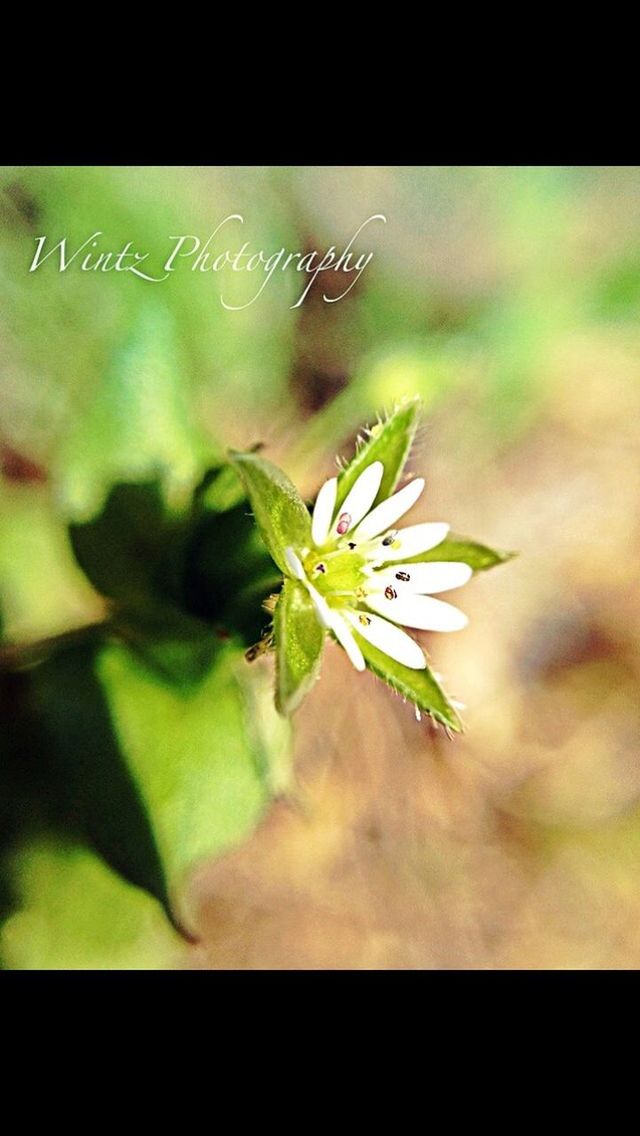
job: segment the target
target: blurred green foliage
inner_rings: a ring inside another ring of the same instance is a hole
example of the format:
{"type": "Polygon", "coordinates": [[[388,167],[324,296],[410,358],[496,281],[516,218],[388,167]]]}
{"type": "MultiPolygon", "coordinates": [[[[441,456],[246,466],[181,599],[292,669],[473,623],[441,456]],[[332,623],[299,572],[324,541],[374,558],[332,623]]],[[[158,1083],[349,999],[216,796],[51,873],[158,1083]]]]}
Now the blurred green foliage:
{"type": "MultiPolygon", "coordinates": [[[[57,900],[55,882],[44,906],[62,903],[68,886],[77,891],[92,872],[101,890],[108,886],[88,850],[98,855],[125,881],[143,889],[160,902],[177,929],[191,937],[189,912],[182,914],[184,871],[202,857],[236,842],[252,829],[270,795],[286,787],[289,733],[277,719],[272,702],[241,673],[242,648],[262,632],[267,616],[260,604],[277,575],[245,506],[218,514],[204,507],[198,493],[188,514],[167,515],[158,484],[116,484],[100,517],[70,528],[77,560],[109,606],[107,618],[49,639],[4,648],[2,682],[2,756],[0,786],[5,814],[0,847],[0,884],[6,910],[29,907],[43,879],[56,880],[58,863],[65,890],[57,900]],[[220,587],[221,564],[206,554],[209,543],[222,547],[231,536],[236,544],[238,592],[220,587]],[[206,619],[202,617],[200,594],[208,596],[206,619]],[[248,596],[242,578],[251,584],[248,596]]],[[[115,934],[123,960],[128,939],[134,966],[149,909],[142,895],[136,907],[122,884],[94,924],[80,909],[81,937],[93,926],[87,958],[107,961],[114,931],[103,936],[105,919],[122,926],[115,934]]],[[[68,913],[52,944],[46,933],[39,949],[21,940],[19,928],[31,925],[19,914],[6,925],[8,965],[19,965],[20,951],[41,966],[64,965],[65,949],[74,960],[81,946],[74,938],[74,917],[68,913]]],[[[20,563],[11,565],[19,580],[20,563]]]]}
{"type": "Polygon", "coordinates": [[[247,668],[241,654],[269,622],[260,605],[275,581],[233,474],[219,463],[227,444],[243,450],[261,441],[309,496],[340,452],[349,455],[356,431],[403,395],[421,395],[431,420],[440,424],[439,442],[462,468],[485,469],[527,442],[557,400],[567,347],[587,336],[636,350],[640,271],[639,174],[638,169],[496,168],[14,168],[0,169],[0,442],[4,475],[0,487],[0,593],[5,651],[64,635],[55,658],[37,651],[3,678],[0,904],[8,917],[1,938],[4,966],[169,966],[177,946],[161,915],[158,899],[188,925],[191,912],[183,911],[185,873],[198,857],[230,847],[251,830],[269,798],[289,785],[288,735],[275,713],[263,670],[247,668]],[[223,309],[218,282],[186,270],[157,285],[113,274],[57,272],[51,260],[33,275],[27,272],[38,234],[78,244],[100,229],[114,249],[132,240],[160,263],[173,233],[207,234],[230,212],[244,213],[248,231],[264,249],[323,247],[347,239],[365,216],[382,211],[389,217],[385,229],[367,236],[375,260],[346,299],[327,305],[317,287],[297,310],[298,278],[287,272],[242,312],[223,309]],[[118,826],[134,828],[143,845],[127,862],[127,841],[118,826]],[[75,628],[96,624],[102,630],[76,642],[75,628]]]}

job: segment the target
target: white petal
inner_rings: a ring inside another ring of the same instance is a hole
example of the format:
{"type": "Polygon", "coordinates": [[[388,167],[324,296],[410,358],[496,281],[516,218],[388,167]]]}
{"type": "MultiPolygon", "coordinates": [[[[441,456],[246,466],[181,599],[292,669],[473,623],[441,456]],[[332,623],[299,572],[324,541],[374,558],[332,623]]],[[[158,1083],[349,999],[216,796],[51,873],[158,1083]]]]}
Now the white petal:
{"type": "Polygon", "coordinates": [[[423,491],[425,482],[421,477],[412,481],[397,493],[383,501],[368,514],[358,527],[357,531],[354,535],[357,540],[370,539],[391,528],[399,518],[403,516],[415,503],[423,491]]]}
{"type": "Polygon", "coordinates": [[[370,509],[378,492],[384,471],[383,462],[377,461],[366,467],[362,474],[360,474],[344,502],[339,508],[339,517],[345,514],[350,520],[347,527],[345,533],[353,529],[370,509]]]}
{"type": "Polygon", "coordinates": [[[337,478],[333,477],[324,483],[318,493],[313,510],[312,525],[312,538],[317,547],[323,545],[327,539],[334,511],[337,492],[337,478]]]}
{"type": "Polygon", "coordinates": [[[285,550],[285,558],[294,578],[306,582],[306,578],[302,564],[299,558],[291,547],[287,547],[285,550]]]}
{"type": "Polygon", "coordinates": [[[345,614],[358,633],[373,645],[400,663],[412,669],[424,669],[426,665],[425,657],[418,643],[403,631],[386,620],[373,614],[366,617],[371,621],[366,626],[361,623],[357,612],[348,611],[345,614]]]}
{"type": "Polygon", "coordinates": [[[449,525],[444,523],[423,523],[400,529],[392,545],[386,547],[381,540],[375,541],[375,546],[367,554],[370,559],[376,559],[382,562],[404,560],[429,550],[442,542],[449,531],[449,525]]]}
{"type": "Polygon", "coordinates": [[[351,662],[358,671],[364,671],[365,667],[365,662],[361,651],[354,638],[351,630],[345,620],[339,613],[330,611],[331,621],[330,626],[338,640],[345,650],[351,662]]]}
{"type": "Polygon", "coordinates": [[[389,584],[399,593],[432,594],[451,590],[466,584],[473,574],[469,566],[461,562],[432,562],[426,563],[393,564],[393,567],[373,572],[369,582],[378,590],[383,590],[389,584]],[[408,581],[399,577],[408,576],[408,581]]]}
{"type": "Polygon", "coordinates": [[[332,629],[332,623],[333,615],[325,599],[307,579],[304,580],[317,614],[322,624],[326,627],[332,629]]]}
{"type": "Polygon", "coordinates": [[[412,628],[437,631],[451,631],[460,630],[468,624],[467,617],[453,605],[427,596],[403,593],[398,593],[397,599],[388,600],[384,595],[368,595],[365,601],[368,607],[392,621],[412,628]]]}

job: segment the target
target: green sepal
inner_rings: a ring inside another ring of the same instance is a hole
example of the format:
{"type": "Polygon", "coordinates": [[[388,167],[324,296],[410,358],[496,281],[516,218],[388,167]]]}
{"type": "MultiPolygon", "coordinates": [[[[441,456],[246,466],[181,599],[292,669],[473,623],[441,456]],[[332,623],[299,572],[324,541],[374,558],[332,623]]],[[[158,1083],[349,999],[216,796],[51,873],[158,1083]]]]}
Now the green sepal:
{"type": "Polygon", "coordinates": [[[484,571],[506,562],[517,556],[516,552],[499,551],[464,537],[451,534],[437,546],[423,553],[407,558],[406,563],[447,562],[461,562],[467,564],[475,572],[484,571]]]}
{"type": "Polygon", "coordinates": [[[378,493],[372,507],[391,495],[398,484],[411,449],[420,416],[421,404],[417,397],[402,404],[385,420],[379,423],[370,430],[367,438],[358,448],[353,458],[339,476],[336,508],[340,506],[364,469],[375,461],[381,461],[384,466],[384,472],[378,493]]]}
{"type": "Polygon", "coordinates": [[[260,533],[273,560],[285,574],[289,572],[284,550],[289,546],[299,549],[311,545],[311,522],[309,513],[296,488],[285,474],[270,462],[254,453],[241,453],[231,450],[228,455],[243,481],[260,533]]]}
{"type": "Polygon", "coordinates": [[[319,622],[308,591],[297,581],[286,578],[274,612],[274,631],[276,651],[276,707],[281,714],[290,715],[296,710],[315,682],[319,672],[325,637],[325,632],[319,622]]]}
{"type": "Polygon", "coordinates": [[[404,666],[368,642],[354,630],[355,638],[361,650],[368,668],[404,698],[411,702],[421,712],[427,714],[444,726],[455,732],[461,732],[462,726],[459,717],[429,668],[417,670],[404,666]]]}

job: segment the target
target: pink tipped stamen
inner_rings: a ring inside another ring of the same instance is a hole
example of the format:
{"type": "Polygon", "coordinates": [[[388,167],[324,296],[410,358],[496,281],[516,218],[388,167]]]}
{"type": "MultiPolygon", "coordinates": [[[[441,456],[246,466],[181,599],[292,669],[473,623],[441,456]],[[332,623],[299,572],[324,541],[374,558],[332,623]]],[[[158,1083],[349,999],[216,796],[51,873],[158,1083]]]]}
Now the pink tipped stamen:
{"type": "Polygon", "coordinates": [[[340,535],[344,535],[348,530],[352,521],[351,515],[345,512],[340,515],[336,529],[337,533],[340,535]]]}

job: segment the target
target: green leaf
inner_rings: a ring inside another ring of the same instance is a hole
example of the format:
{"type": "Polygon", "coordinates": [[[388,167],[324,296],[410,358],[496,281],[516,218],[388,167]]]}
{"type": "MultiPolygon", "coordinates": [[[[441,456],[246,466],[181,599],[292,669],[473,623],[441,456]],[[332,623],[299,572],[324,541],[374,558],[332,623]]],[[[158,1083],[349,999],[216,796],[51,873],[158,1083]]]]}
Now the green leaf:
{"type": "MultiPolygon", "coordinates": [[[[159,684],[130,651],[115,643],[101,652],[98,670],[128,763],[149,813],[169,884],[180,883],[184,874],[201,856],[214,856],[249,835],[269,797],[262,773],[262,757],[254,751],[246,726],[246,699],[237,679],[238,668],[251,672],[238,649],[227,643],[219,653],[214,668],[197,690],[187,695],[175,687],[159,684]]],[[[276,710],[272,707],[271,722],[278,722],[276,710]]]]}
{"type": "MultiPolygon", "coordinates": [[[[184,685],[200,681],[207,673],[223,638],[236,637],[246,646],[260,638],[266,621],[261,602],[278,587],[281,579],[244,501],[220,513],[212,511],[199,489],[189,512],[173,514],[165,506],[159,481],[147,483],[114,485],[101,514],[89,522],[70,526],[71,541],[77,560],[95,587],[113,602],[110,625],[164,679],[184,685]]],[[[244,494],[237,474],[228,466],[224,467],[244,494]]],[[[215,472],[207,477],[217,481],[215,472]]]]}
{"type": "MultiPolygon", "coordinates": [[[[164,966],[181,944],[166,935],[151,895],[172,909],[174,922],[193,931],[197,926],[185,886],[187,875],[201,857],[217,855],[249,836],[276,787],[283,784],[289,762],[289,730],[265,691],[266,669],[248,667],[238,649],[224,645],[207,680],[192,694],[158,683],[131,651],[119,644],[76,647],[18,676],[9,675],[6,702],[7,745],[0,763],[0,821],[6,804],[19,829],[9,832],[0,825],[0,908],[14,907],[1,937],[2,963],[15,968],[164,966]],[[33,712],[29,723],[17,711],[25,699],[33,712]]],[[[0,745],[4,721],[0,715],[0,745]]]]}
{"type": "Polygon", "coordinates": [[[160,677],[186,687],[201,680],[209,670],[220,643],[199,613],[189,611],[184,591],[187,547],[193,525],[188,517],[170,514],[165,507],[160,482],[117,485],[112,488],[101,514],[88,522],[69,526],[71,543],[78,562],[95,587],[113,603],[109,626],[133,648],[160,677]]]}
{"type": "Polygon", "coordinates": [[[474,572],[484,571],[506,562],[515,557],[518,553],[499,551],[466,538],[452,534],[434,548],[408,559],[406,563],[445,562],[463,562],[472,568],[474,572]]]}
{"type": "Polygon", "coordinates": [[[211,670],[217,654],[222,648],[222,640],[206,622],[167,606],[122,610],[110,620],[110,628],[117,637],[125,641],[158,677],[177,686],[186,694],[201,682],[211,670]]]}
{"type": "Polygon", "coordinates": [[[289,715],[299,706],[318,676],[325,637],[325,633],[318,620],[307,590],[297,581],[286,578],[275,609],[274,624],[276,648],[276,707],[282,715],[289,715]]]}
{"type": "Polygon", "coordinates": [[[3,608],[5,637],[16,642],[26,642],[57,634],[79,624],[95,621],[104,615],[104,605],[81,572],[74,558],[64,521],[53,512],[47,487],[27,488],[20,486],[11,488],[5,484],[0,485],[0,595],[3,608]]]}
{"type": "Polygon", "coordinates": [[[358,478],[366,467],[375,461],[381,461],[385,468],[379,491],[372,507],[392,494],[401,476],[411,448],[417,427],[421,406],[420,399],[414,398],[402,404],[385,420],[372,428],[366,441],[360,445],[354,457],[339,476],[338,484],[337,507],[342,503],[358,478]]]}
{"type": "Polygon", "coordinates": [[[423,670],[414,670],[399,663],[366,641],[361,636],[353,632],[369,669],[397,692],[416,706],[418,710],[429,715],[439,722],[453,731],[460,732],[462,728],[459,718],[451,704],[428,667],[423,670]]]}
{"type": "Polygon", "coordinates": [[[27,842],[9,858],[9,867],[15,883],[14,910],[0,928],[0,966],[13,970],[163,970],[178,965],[184,948],[154,899],[127,883],[110,869],[103,860],[89,849],[58,837],[43,834],[27,842]]]}
{"type": "Polygon", "coordinates": [[[311,545],[311,525],[309,512],[295,487],[284,473],[270,462],[255,454],[230,451],[230,458],[243,480],[260,533],[274,561],[286,575],[289,571],[284,553],[287,546],[299,548],[311,545]]]}
{"type": "Polygon", "coordinates": [[[81,567],[97,590],[103,595],[122,604],[148,607],[154,599],[166,601],[176,589],[175,573],[169,573],[167,563],[169,546],[181,521],[169,514],[164,503],[160,481],[154,480],[143,483],[119,483],[112,487],[101,513],[88,522],[70,525],[69,532],[74,553],[81,567]]]}
{"type": "Polygon", "coordinates": [[[129,332],[113,345],[99,382],[82,418],[63,440],[58,460],[61,469],[59,491],[68,513],[80,518],[92,516],[97,512],[110,484],[117,480],[145,480],[160,471],[163,494],[172,501],[185,500],[201,475],[202,467],[216,452],[197,423],[188,397],[187,364],[172,311],[155,296],[146,298],[132,316],[129,332]]]}
{"type": "Polygon", "coordinates": [[[97,649],[95,644],[84,644],[61,651],[34,670],[31,685],[31,698],[38,734],[43,794],[48,818],[55,828],[74,834],[97,852],[122,876],[155,896],[173,920],[165,876],[149,816],[119,744],[103,689],[95,673],[97,649]]]}

